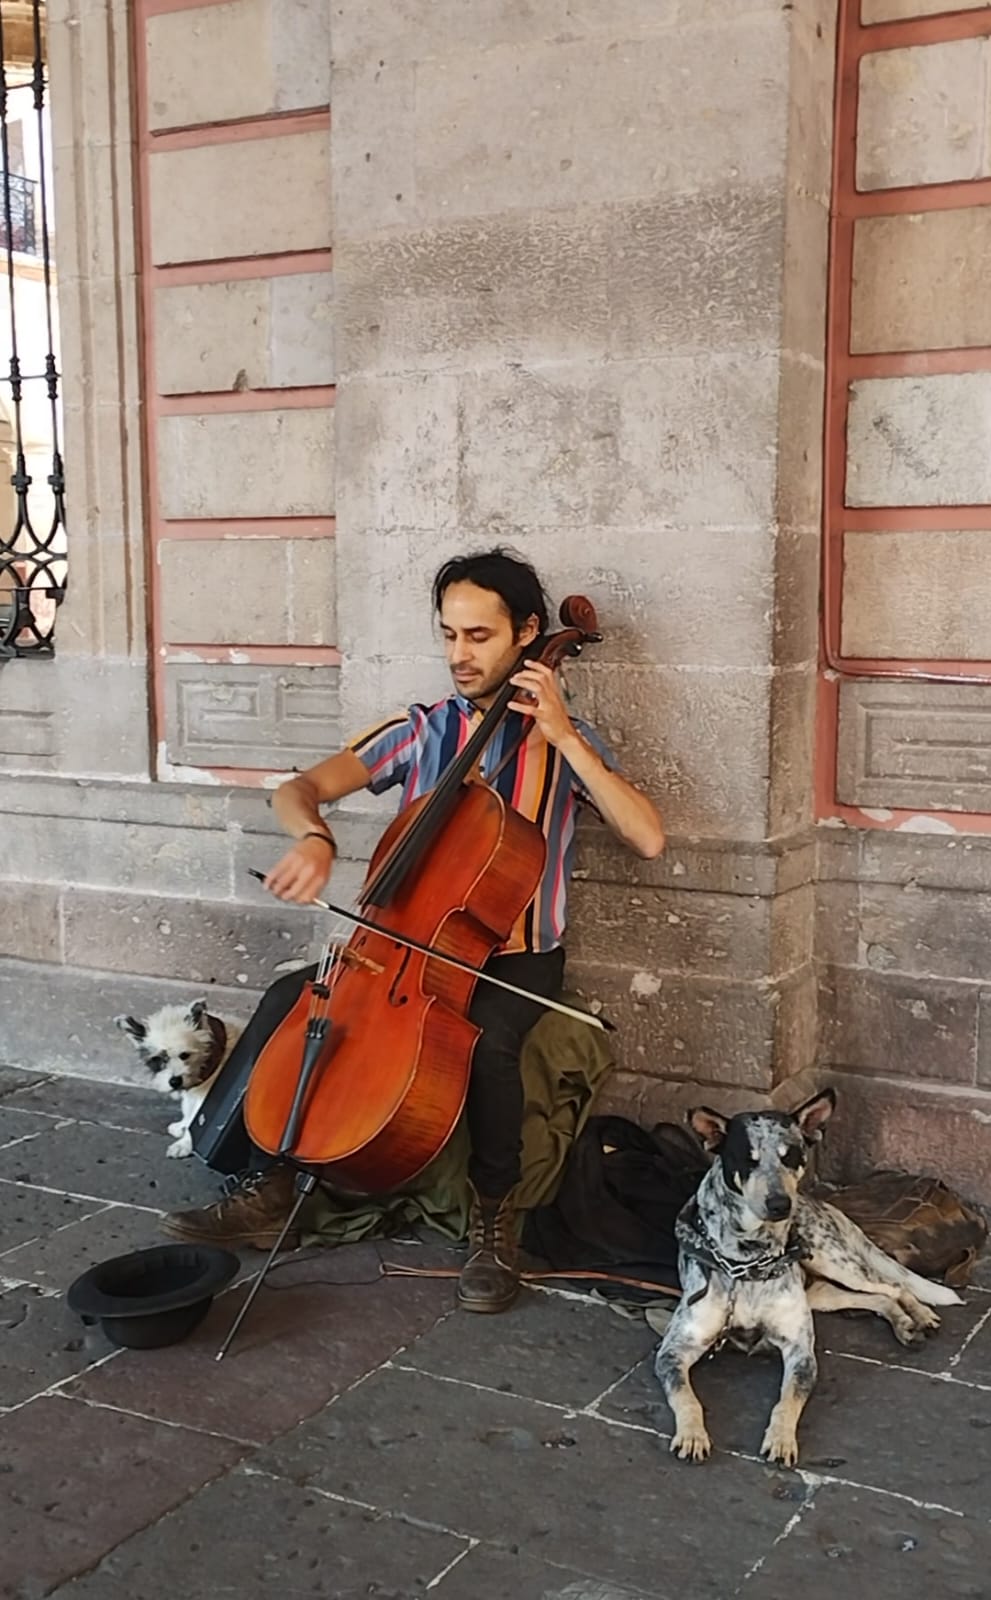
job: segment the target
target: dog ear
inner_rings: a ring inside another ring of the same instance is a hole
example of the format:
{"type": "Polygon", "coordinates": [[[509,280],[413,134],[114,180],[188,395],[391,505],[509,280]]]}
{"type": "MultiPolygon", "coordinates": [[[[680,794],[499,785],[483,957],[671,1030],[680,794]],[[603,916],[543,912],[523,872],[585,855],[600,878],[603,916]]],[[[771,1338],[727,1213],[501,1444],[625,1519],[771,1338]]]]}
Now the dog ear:
{"type": "Polygon", "coordinates": [[[188,1009],[188,1016],[190,1021],[194,1026],[198,1026],[207,1011],[207,1002],[205,998],[200,998],[191,1003],[188,1009]]]}
{"type": "Polygon", "coordinates": [[[793,1113],[807,1142],[816,1143],[822,1139],[824,1128],[836,1106],[836,1094],[832,1088],[827,1088],[798,1107],[793,1113]]]}
{"type": "Polygon", "coordinates": [[[113,1019],[117,1027],[128,1034],[134,1040],[140,1042],[147,1036],[147,1029],[144,1023],[131,1015],[118,1015],[113,1019]]]}
{"type": "Polygon", "coordinates": [[[703,1106],[690,1109],[686,1115],[686,1121],[693,1131],[702,1141],[707,1150],[714,1151],[718,1149],[725,1139],[728,1125],[727,1119],[712,1109],[703,1106]]]}

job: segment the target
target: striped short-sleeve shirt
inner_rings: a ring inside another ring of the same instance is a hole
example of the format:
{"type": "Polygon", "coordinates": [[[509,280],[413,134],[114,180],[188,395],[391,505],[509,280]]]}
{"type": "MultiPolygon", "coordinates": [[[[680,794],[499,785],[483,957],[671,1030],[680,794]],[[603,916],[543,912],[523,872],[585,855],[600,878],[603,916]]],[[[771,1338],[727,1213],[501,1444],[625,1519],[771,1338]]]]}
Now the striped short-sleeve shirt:
{"type": "MultiPolygon", "coordinates": [[[[549,745],[535,725],[501,771],[496,770],[521,735],[521,714],[508,712],[486,750],[481,765],[482,777],[495,773],[494,786],[506,802],[541,829],[547,845],[545,869],[536,894],[503,948],[503,953],[551,950],[561,944],[566,928],[567,889],[573,865],[577,808],[592,801],[573,769],[556,748],[549,745]]],[[[430,707],[414,704],[407,711],[372,726],[348,743],[370,773],[369,788],[377,794],[401,784],[401,810],[432,789],[484,715],[461,695],[452,695],[430,707]]],[[[576,728],[612,771],[618,766],[611,752],[592,728],[579,718],[572,719],[576,728]]]]}

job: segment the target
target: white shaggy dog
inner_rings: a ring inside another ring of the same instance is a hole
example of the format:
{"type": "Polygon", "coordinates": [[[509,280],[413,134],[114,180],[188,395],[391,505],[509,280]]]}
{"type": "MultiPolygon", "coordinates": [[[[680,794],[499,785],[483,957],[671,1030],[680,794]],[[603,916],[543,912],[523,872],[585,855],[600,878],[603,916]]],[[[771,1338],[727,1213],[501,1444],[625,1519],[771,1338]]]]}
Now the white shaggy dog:
{"type": "Polygon", "coordinates": [[[209,1014],[206,999],[200,998],[187,1005],[166,1005],[144,1020],[123,1014],[114,1018],[116,1025],[129,1036],[152,1077],[153,1086],[162,1093],[171,1094],[180,1101],[180,1117],[167,1128],[173,1141],[165,1152],[169,1158],[183,1158],[192,1155],[191,1125],[214,1080],[227,1059],[242,1029],[209,1014]]]}

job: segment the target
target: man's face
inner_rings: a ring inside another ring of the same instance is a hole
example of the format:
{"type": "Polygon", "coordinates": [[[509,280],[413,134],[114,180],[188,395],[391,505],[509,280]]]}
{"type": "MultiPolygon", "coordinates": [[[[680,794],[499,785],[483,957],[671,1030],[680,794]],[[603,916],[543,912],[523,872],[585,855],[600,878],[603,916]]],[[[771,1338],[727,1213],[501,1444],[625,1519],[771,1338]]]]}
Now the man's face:
{"type": "Polygon", "coordinates": [[[492,699],[515,665],[523,647],[537,636],[537,619],[531,618],[516,637],[509,612],[499,595],[468,581],[452,583],[444,594],[440,618],[446,653],[456,691],[482,706],[492,699]]]}

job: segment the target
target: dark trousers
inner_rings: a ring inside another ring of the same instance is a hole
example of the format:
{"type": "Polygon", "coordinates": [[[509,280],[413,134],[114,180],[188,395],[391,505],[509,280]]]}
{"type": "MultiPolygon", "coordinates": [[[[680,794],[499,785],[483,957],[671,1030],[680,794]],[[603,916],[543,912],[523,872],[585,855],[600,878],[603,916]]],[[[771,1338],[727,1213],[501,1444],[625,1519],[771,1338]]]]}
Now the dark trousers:
{"type": "MultiPolygon", "coordinates": [[[[470,1020],[482,1030],[474,1051],[467,1100],[467,1116],[470,1144],[469,1178],[480,1195],[500,1199],[519,1182],[524,1099],[520,1063],[523,1039],[547,1009],[537,1002],[509,993],[485,982],[477,982],[469,1012],[470,1020]]],[[[315,966],[279,978],[266,992],[236,1046],[229,1065],[234,1072],[257,1057],[268,1038],[292,1008],[306,983],[315,975],[315,966]]],[[[538,995],[553,998],[561,991],[565,952],[560,948],[544,953],[523,953],[493,957],[484,969],[491,974],[538,995]]],[[[253,1147],[252,1171],[265,1171],[277,1159],[253,1147]]]]}

